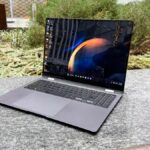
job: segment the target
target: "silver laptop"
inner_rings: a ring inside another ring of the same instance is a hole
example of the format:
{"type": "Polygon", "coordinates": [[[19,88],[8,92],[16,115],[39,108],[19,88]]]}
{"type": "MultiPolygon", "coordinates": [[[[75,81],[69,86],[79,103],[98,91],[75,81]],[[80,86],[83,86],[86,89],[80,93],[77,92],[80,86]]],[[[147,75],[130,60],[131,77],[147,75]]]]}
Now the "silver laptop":
{"type": "Polygon", "coordinates": [[[33,82],[5,94],[0,97],[0,103],[4,105],[40,115],[51,119],[60,122],[92,132],[97,132],[100,127],[110,113],[121,98],[123,94],[128,60],[133,24],[131,21],[115,20],[93,20],[73,19],[69,19],[47,18],[45,28],[44,58],[43,61],[43,73],[41,78],[33,82]]]}

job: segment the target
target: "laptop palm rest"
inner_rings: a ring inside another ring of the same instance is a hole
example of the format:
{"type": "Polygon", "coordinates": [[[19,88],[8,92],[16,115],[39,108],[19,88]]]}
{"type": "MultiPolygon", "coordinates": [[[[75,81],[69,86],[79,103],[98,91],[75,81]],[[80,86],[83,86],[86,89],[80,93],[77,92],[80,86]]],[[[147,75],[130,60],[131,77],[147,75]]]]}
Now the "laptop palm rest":
{"type": "Polygon", "coordinates": [[[63,109],[66,105],[70,103],[70,100],[66,99],[56,96],[43,93],[39,92],[35,92],[18,100],[13,103],[12,106],[16,106],[14,107],[25,110],[31,112],[46,116],[48,117],[56,115],[57,113],[63,109]]]}

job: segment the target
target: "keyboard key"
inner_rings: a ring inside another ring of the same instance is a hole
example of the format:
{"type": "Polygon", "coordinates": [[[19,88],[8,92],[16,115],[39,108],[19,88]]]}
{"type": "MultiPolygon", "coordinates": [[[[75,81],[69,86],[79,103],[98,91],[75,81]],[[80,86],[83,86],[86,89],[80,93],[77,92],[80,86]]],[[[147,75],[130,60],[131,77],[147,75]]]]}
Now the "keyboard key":
{"type": "Polygon", "coordinates": [[[100,106],[106,108],[108,108],[113,101],[115,99],[116,95],[105,93],[93,90],[85,89],[86,88],[81,88],[64,84],[60,83],[52,82],[44,80],[39,80],[24,87],[33,90],[40,91],[38,92],[43,92],[48,94],[52,94],[54,95],[63,97],[71,99],[82,102],[94,105],[100,106]]]}

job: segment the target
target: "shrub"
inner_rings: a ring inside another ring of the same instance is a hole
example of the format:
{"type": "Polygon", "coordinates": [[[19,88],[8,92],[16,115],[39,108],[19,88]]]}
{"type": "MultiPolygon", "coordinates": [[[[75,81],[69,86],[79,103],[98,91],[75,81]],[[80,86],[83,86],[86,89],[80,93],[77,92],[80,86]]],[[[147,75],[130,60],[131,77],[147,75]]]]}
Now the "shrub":
{"type": "Polygon", "coordinates": [[[139,54],[143,54],[145,52],[145,48],[139,45],[142,45],[143,41],[148,40],[147,37],[150,37],[150,5],[149,0],[145,0],[141,2],[133,2],[126,5],[122,5],[118,6],[118,18],[120,19],[124,19],[133,20],[134,24],[135,24],[134,28],[134,32],[132,40],[132,49],[133,49],[132,53],[139,54]]]}
{"type": "Polygon", "coordinates": [[[125,5],[117,4],[117,0],[62,0],[47,0],[47,3],[45,3],[38,5],[35,24],[32,26],[28,33],[29,33],[28,41],[32,48],[33,47],[42,44],[43,40],[45,20],[48,17],[53,18],[57,17],[62,18],[80,18],[101,19],[110,19],[133,20],[134,24],[135,24],[134,28],[134,32],[132,40],[132,53],[135,54],[142,54],[146,52],[149,48],[146,48],[140,45],[143,45],[143,41],[147,40],[147,37],[150,37],[150,5],[149,0],[144,0],[140,2],[131,2],[125,5]]]}
{"type": "Polygon", "coordinates": [[[116,6],[116,0],[106,0],[108,1],[102,0],[70,0],[48,0],[47,3],[45,3],[37,5],[36,21],[34,22],[32,27],[29,29],[28,36],[28,41],[30,46],[32,47],[36,47],[41,44],[43,43],[44,30],[45,20],[47,17],[54,18],[58,18],[56,17],[63,18],[88,18],[93,19],[91,18],[98,19],[107,19],[112,18],[115,16],[116,16],[117,11],[116,6]]]}
{"type": "Polygon", "coordinates": [[[56,18],[54,17],[67,18],[94,18],[98,19],[107,18],[113,18],[114,15],[116,15],[116,0],[76,0],[48,0],[48,2],[42,5],[38,5],[37,13],[36,16],[36,20],[40,25],[44,25],[45,23],[45,18],[49,17],[56,18]]]}
{"type": "Polygon", "coordinates": [[[10,44],[10,47],[15,48],[21,48],[25,49],[34,48],[38,47],[43,46],[44,38],[44,27],[40,25],[36,24],[38,23],[33,23],[35,24],[32,24],[30,28],[28,30],[20,29],[16,29],[4,31],[0,31],[0,41],[7,44],[10,44]]]}
{"type": "Polygon", "coordinates": [[[38,24],[39,23],[35,23],[32,25],[31,26],[27,32],[27,36],[28,34],[27,38],[27,42],[30,47],[34,47],[35,48],[40,46],[43,45],[44,41],[44,27],[38,24]]]}

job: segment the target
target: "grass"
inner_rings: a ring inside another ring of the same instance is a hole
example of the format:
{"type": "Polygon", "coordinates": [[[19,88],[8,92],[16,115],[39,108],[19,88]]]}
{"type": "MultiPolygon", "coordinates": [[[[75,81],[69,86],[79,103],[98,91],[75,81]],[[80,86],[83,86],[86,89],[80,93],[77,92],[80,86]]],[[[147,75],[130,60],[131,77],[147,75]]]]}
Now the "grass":
{"type": "MultiPolygon", "coordinates": [[[[19,48],[11,48],[9,44],[2,45],[4,46],[0,46],[0,60],[1,58],[0,65],[0,77],[22,76],[26,76],[41,75],[42,69],[43,51],[43,47],[31,49],[24,49],[26,50],[19,48]]],[[[146,53],[148,54],[134,56],[136,55],[130,55],[129,60],[128,69],[135,69],[150,68],[150,53],[146,53]]]]}
{"type": "Polygon", "coordinates": [[[150,68],[150,52],[148,53],[147,53],[143,55],[131,55],[129,58],[128,70],[129,69],[137,69],[150,68]]]}
{"type": "Polygon", "coordinates": [[[1,58],[0,65],[0,77],[4,77],[19,76],[28,76],[37,75],[41,75],[42,65],[43,52],[43,48],[40,47],[40,48],[24,50],[25,49],[17,49],[11,48],[6,45],[0,48],[0,60],[1,58]]]}

